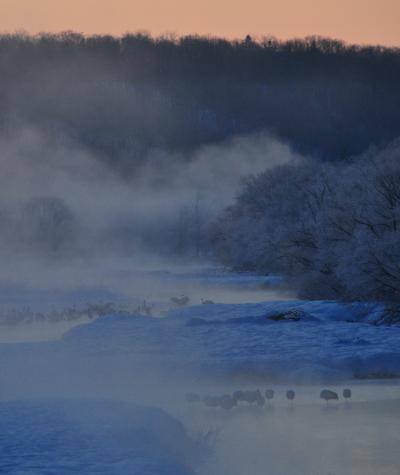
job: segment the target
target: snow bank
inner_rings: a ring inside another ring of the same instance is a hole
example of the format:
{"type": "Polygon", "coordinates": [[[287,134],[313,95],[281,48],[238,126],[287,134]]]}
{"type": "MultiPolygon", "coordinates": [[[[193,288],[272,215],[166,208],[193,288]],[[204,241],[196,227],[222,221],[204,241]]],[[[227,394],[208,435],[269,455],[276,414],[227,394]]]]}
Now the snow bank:
{"type": "Polygon", "coordinates": [[[107,372],[110,378],[115,372],[114,366],[122,373],[122,368],[131,373],[130,380],[135,369],[141,378],[154,374],[163,375],[167,381],[170,376],[212,379],[234,375],[258,378],[286,380],[346,379],[354,377],[395,376],[400,374],[400,326],[377,326],[367,323],[382,312],[379,306],[363,304],[346,305],[328,301],[269,301],[264,303],[242,304],[216,304],[192,306],[171,311],[164,319],[135,316],[108,316],[88,324],[78,326],[69,331],[60,341],[36,344],[0,345],[0,371],[10,387],[19,384],[17,374],[27,373],[26,379],[32,379],[38,365],[35,361],[39,359],[44,379],[54,361],[60,366],[74,365],[70,372],[80,372],[82,381],[107,372]],[[300,309],[300,321],[273,321],[270,316],[300,309]]]}
{"type": "Polygon", "coordinates": [[[0,472],[12,475],[22,474],[39,475],[47,474],[62,475],[69,473],[123,475],[189,475],[193,473],[189,463],[196,455],[197,447],[187,436],[183,427],[178,421],[159,409],[140,407],[132,404],[101,401],[21,401],[0,403],[0,418],[1,422],[0,441],[0,472]]]}
{"type": "Polygon", "coordinates": [[[400,373],[400,327],[377,327],[366,322],[382,311],[379,307],[363,304],[346,305],[328,301],[309,302],[305,301],[280,301],[253,304],[224,304],[195,306],[171,311],[165,319],[154,319],[135,317],[108,317],[88,325],[77,327],[65,336],[64,344],[87,348],[94,345],[104,351],[157,356],[163,365],[173,367],[184,366],[193,371],[201,371],[205,374],[240,372],[253,372],[281,378],[328,377],[351,377],[369,373],[400,373]],[[301,310],[305,317],[297,321],[273,321],[268,317],[294,309],[301,310]]]}

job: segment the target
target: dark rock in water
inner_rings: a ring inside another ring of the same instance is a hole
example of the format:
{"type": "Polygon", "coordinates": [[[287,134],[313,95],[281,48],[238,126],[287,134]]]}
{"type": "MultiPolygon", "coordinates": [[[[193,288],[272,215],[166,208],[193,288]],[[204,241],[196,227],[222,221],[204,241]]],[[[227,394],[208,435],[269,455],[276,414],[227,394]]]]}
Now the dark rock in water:
{"type": "Polygon", "coordinates": [[[350,399],[352,397],[352,393],[351,389],[346,388],[346,389],[343,390],[343,397],[346,399],[350,399]]]}
{"type": "Polygon", "coordinates": [[[298,309],[294,309],[283,312],[271,315],[268,317],[270,320],[277,321],[298,321],[309,318],[311,316],[310,315],[303,311],[298,309]]]}
{"type": "Polygon", "coordinates": [[[339,398],[337,393],[333,391],[325,389],[323,390],[322,390],[320,394],[320,398],[323,399],[328,402],[328,401],[333,400],[338,400],[339,398]]]}

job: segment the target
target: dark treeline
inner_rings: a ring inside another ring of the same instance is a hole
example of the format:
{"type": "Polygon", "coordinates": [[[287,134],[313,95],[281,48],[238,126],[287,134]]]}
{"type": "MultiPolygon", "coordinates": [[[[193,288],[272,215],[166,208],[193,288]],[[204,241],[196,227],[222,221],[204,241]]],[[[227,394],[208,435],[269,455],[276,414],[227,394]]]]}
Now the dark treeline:
{"type": "Polygon", "coordinates": [[[239,41],[200,37],[166,38],[152,38],[143,34],[128,35],[121,38],[106,36],[87,37],[74,33],[30,35],[0,35],[0,120],[3,127],[13,127],[16,121],[32,122],[52,132],[60,131],[92,150],[124,175],[132,173],[153,149],[185,153],[207,143],[215,143],[233,136],[267,129],[302,153],[325,159],[338,159],[363,152],[372,144],[382,145],[400,135],[400,50],[391,48],[351,46],[335,40],[311,37],[303,40],[279,41],[271,37],[256,42],[249,37],[239,41]]]}
{"type": "Polygon", "coordinates": [[[218,258],[231,268],[288,275],[296,282],[303,296],[313,298],[376,299],[400,303],[400,213],[399,139],[400,135],[400,49],[353,46],[329,39],[311,37],[303,40],[279,41],[275,39],[230,41],[205,37],[154,38],[141,34],[119,37],[66,34],[33,36],[0,35],[0,167],[0,241],[2,254],[13,257],[27,250],[35,255],[107,255],[108,251],[130,256],[142,251],[175,257],[218,258]],[[253,173],[233,205],[220,216],[243,177],[253,173]]]}

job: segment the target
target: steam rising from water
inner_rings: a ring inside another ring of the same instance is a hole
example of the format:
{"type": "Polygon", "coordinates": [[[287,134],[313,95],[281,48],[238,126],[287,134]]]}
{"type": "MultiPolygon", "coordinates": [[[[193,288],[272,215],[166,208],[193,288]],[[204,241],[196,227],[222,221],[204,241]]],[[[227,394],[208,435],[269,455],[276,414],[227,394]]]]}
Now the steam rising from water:
{"type": "Polygon", "coordinates": [[[3,257],[7,256],[14,262],[17,247],[19,253],[24,252],[31,258],[43,253],[43,243],[37,243],[28,222],[33,209],[28,206],[35,198],[53,198],[64,204],[72,216],[63,216],[69,219],[68,238],[56,251],[66,250],[78,256],[90,256],[122,254],[139,255],[144,251],[157,255],[163,246],[156,238],[158,233],[165,232],[164,239],[173,241],[176,237],[173,228],[183,210],[191,209],[198,202],[204,223],[209,223],[222,208],[228,204],[236,192],[239,182],[246,176],[297,158],[288,147],[265,133],[236,138],[224,144],[203,147],[188,156],[169,155],[157,150],[140,165],[133,161],[134,177],[128,180],[118,174],[113,165],[107,166],[102,157],[95,157],[89,152],[66,138],[43,132],[30,126],[23,126],[9,131],[0,137],[0,163],[2,170],[0,181],[1,212],[3,220],[0,236],[3,246],[3,257]]]}
{"type": "Polygon", "coordinates": [[[96,156],[58,131],[40,130],[31,125],[16,123],[0,135],[0,164],[2,171],[0,178],[0,256],[2,264],[0,270],[0,289],[3,295],[2,306],[6,305],[10,294],[16,305],[58,307],[76,304],[91,291],[90,300],[128,300],[137,302],[165,300],[178,293],[191,293],[196,304],[203,298],[219,299],[218,295],[207,296],[193,286],[168,282],[154,271],[177,271],[195,256],[194,241],[202,239],[201,259],[206,261],[211,257],[206,242],[208,229],[219,211],[231,202],[240,182],[247,176],[298,158],[287,146],[265,132],[235,138],[222,144],[205,146],[185,156],[169,154],[159,150],[139,162],[132,161],[133,173],[129,179],[122,175],[101,156],[96,156]],[[76,292],[67,298],[59,293],[63,290],[76,292]],[[42,292],[55,295],[50,298],[42,292]]]}
{"type": "Polygon", "coordinates": [[[394,475],[398,472],[397,445],[400,441],[396,421],[400,413],[400,402],[378,401],[348,405],[336,405],[326,408],[315,399],[312,404],[305,406],[275,408],[257,413],[245,412],[219,421],[219,436],[216,443],[216,457],[200,473],[210,475],[241,475],[246,472],[255,475],[377,475],[394,475]]]}
{"type": "MultiPolygon", "coordinates": [[[[188,293],[197,304],[201,297],[219,299],[227,289],[217,289],[216,295],[207,294],[207,288],[156,273],[161,269],[177,270],[181,261],[160,258],[159,240],[150,248],[144,236],[157,235],[173,241],[177,235],[164,232],[178,217],[183,209],[192,207],[199,199],[205,222],[209,222],[221,208],[229,204],[241,180],[247,175],[299,158],[266,132],[238,138],[223,144],[203,147],[187,157],[167,155],[156,150],[143,167],[136,169],[133,180],[127,180],[97,157],[68,140],[48,134],[27,125],[0,136],[0,188],[2,224],[0,234],[2,248],[0,278],[6,285],[15,285],[14,302],[47,305],[68,305],[87,298],[132,301],[148,298],[153,301],[168,299],[169,295],[188,293]],[[72,231],[59,254],[50,255],[27,226],[26,206],[33,200],[45,196],[61,200],[70,212],[72,231]]],[[[178,375],[166,372],[159,361],[131,358],[98,346],[94,340],[92,348],[66,347],[61,351],[56,343],[2,347],[0,399],[35,397],[107,398],[128,400],[163,407],[183,420],[193,432],[216,432],[213,448],[216,455],[200,472],[209,475],[256,475],[268,473],[272,475],[397,475],[398,423],[399,406],[397,402],[355,402],[351,408],[342,406],[327,412],[316,397],[291,409],[281,404],[262,413],[238,410],[229,415],[184,406],[184,393],[193,381],[192,374],[178,375]]],[[[251,288],[239,295],[244,301],[256,298],[251,288]]],[[[257,288],[254,292],[266,301],[265,291],[257,288]]],[[[375,391],[373,401],[379,401],[379,392],[375,391]]],[[[8,287],[4,294],[12,295],[8,287]]]]}

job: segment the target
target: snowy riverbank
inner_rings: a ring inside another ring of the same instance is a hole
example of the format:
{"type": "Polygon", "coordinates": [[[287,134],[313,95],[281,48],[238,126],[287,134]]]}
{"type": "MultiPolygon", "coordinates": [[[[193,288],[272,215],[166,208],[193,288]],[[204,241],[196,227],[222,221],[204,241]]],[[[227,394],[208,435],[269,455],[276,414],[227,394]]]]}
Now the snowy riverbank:
{"type": "Polygon", "coordinates": [[[231,276],[227,283],[223,275],[203,274],[203,283],[199,284],[199,276],[168,276],[172,288],[183,289],[177,283],[181,278],[188,289],[198,289],[197,296],[223,289],[219,296],[256,297],[252,303],[227,303],[203,304],[171,309],[161,318],[137,315],[109,315],[73,327],[63,335],[48,341],[0,344],[0,417],[3,423],[0,438],[0,471],[14,475],[22,473],[61,475],[72,473],[159,475],[224,475],[262,475],[269,466],[273,475],[346,474],[396,475],[397,427],[393,422],[399,413],[399,381],[395,378],[400,372],[399,326],[376,326],[371,324],[381,313],[381,307],[363,304],[346,305],[327,301],[274,300],[277,290],[252,275],[231,276]],[[203,404],[189,405],[184,401],[186,392],[193,390],[203,395],[230,393],[235,389],[273,387],[277,394],[272,405],[259,408],[238,407],[229,412],[208,409],[203,404]],[[345,384],[353,389],[352,403],[338,401],[327,410],[319,398],[319,390],[326,385],[340,394],[345,384]],[[296,391],[295,406],[289,406],[285,396],[288,385],[296,391]],[[286,320],[285,314],[296,318],[286,320]]]}
{"type": "Polygon", "coordinates": [[[127,403],[90,400],[46,400],[38,401],[26,400],[22,401],[0,403],[1,430],[0,435],[0,472],[9,475],[32,474],[39,475],[91,474],[134,475],[190,475],[194,473],[191,464],[201,456],[201,447],[188,437],[182,424],[160,409],[142,407],[127,403]]]}
{"type": "Polygon", "coordinates": [[[102,354],[107,353],[115,355],[121,352],[132,357],[158,359],[162,365],[188,372],[195,372],[202,376],[213,375],[245,374],[267,378],[296,380],[363,377],[400,374],[400,350],[398,344],[400,336],[400,328],[396,326],[388,327],[371,325],[368,321],[380,314],[380,308],[360,304],[346,305],[333,302],[278,301],[248,304],[219,304],[194,306],[172,311],[163,319],[151,319],[144,317],[105,317],[91,324],[76,327],[66,334],[59,346],[67,351],[73,348],[78,352],[83,350],[93,352],[100,348],[102,354]],[[268,317],[291,310],[302,311],[303,317],[298,321],[274,321],[268,317]]]}

